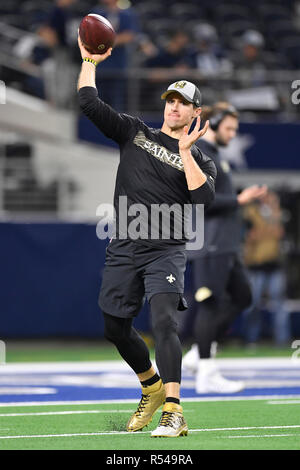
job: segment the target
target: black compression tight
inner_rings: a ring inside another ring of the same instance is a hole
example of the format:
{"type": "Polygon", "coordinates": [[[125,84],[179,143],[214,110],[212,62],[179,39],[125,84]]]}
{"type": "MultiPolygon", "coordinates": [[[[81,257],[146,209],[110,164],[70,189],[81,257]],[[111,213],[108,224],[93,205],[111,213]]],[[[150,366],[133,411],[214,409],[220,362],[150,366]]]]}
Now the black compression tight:
{"type": "MultiPolygon", "coordinates": [[[[178,306],[179,294],[173,293],[167,293],[165,294],[157,294],[152,297],[150,304],[153,334],[155,339],[155,352],[157,365],[161,378],[164,383],[173,382],[181,383],[181,346],[177,332],[177,324],[174,317],[178,306]]],[[[150,369],[152,365],[149,356],[148,348],[143,340],[132,325],[132,319],[126,319],[120,318],[104,313],[105,330],[104,334],[106,338],[115,344],[122,358],[126,361],[136,374],[142,373],[150,369]]]]}
{"type": "Polygon", "coordinates": [[[132,326],[133,320],[115,317],[111,315],[104,313],[104,327],[105,325],[104,334],[105,338],[115,344],[122,358],[126,361],[136,374],[142,373],[150,369],[152,365],[150,360],[148,348],[142,338],[132,326]]]}
{"type": "Polygon", "coordinates": [[[181,383],[181,366],[182,352],[180,340],[179,341],[177,330],[177,323],[175,319],[175,315],[177,311],[179,298],[179,294],[173,293],[165,293],[163,294],[157,294],[153,296],[150,302],[150,306],[152,322],[152,328],[155,341],[155,356],[158,369],[161,377],[164,383],[172,382],[181,383]]]}

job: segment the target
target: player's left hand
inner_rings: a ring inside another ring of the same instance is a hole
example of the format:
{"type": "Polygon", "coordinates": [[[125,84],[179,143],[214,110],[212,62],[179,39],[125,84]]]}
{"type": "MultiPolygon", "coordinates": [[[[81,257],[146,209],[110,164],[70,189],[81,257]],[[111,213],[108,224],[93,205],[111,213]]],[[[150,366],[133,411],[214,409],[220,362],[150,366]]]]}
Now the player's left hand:
{"type": "Polygon", "coordinates": [[[188,133],[189,129],[188,125],[184,127],[182,136],[179,140],[179,150],[189,150],[193,144],[203,136],[206,132],[209,126],[209,122],[207,119],[204,126],[200,131],[200,127],[201,119],[199,115],[196,120],[196,124],[193,130],[190,134],[188,133]]]}

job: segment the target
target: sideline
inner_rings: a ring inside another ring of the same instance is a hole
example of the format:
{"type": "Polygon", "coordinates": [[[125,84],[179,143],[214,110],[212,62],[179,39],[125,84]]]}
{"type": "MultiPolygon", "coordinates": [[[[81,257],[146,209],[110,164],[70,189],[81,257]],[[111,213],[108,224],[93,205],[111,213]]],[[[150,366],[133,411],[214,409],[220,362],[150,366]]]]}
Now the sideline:
{"type": "MultiPolygon", "coordinates": [[[[130,432],[124,431],[110,431],[112,432],[80,433],[57,434],[31,435],[3,436],[0,436],[0,439],[23,439],[46,438],[72,437],[88,436],[119,435],[137,436],[141,434],[148,434],[151,432],[149,431],[130,432]]],[[[286,426],[269,426],[247,427],[225,428],[218,428],[196,429],[189,429],[189,432],[209,432],[232,431],[250,430],[271,429],[291,429],[300,428],[300,425],[288,425],[286,426]]],[[[248,436],[242,436],[245,437],[250,437],[248,436]]]]}

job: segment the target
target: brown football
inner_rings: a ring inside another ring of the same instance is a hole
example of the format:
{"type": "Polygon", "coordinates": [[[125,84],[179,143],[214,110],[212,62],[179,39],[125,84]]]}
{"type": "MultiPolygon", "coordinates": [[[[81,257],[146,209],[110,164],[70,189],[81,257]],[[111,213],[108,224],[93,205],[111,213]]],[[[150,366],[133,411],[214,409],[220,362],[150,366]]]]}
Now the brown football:
{"type": "Polygon", "coordinates": [[[92,54],[104,54],[109,48],[113,46],[115,39],[116,34],[113,27],[109,21],[101,15],[95,14],[87,14],[82,20],[79,27],[79,35],[82,42],[87,51],[92,54]]]}

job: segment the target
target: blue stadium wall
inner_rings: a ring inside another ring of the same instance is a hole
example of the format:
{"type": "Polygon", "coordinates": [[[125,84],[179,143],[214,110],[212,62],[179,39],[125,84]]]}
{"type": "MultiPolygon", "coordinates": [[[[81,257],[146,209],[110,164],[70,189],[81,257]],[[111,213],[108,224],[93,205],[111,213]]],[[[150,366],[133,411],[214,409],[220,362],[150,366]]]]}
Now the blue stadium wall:
{"type": "MultiPolygon", "coordinates": [[[[247,166],[252,169],[283,169],[287,170],[296,169],[300,170],[299,145],[300,147],[300,123],[273,123],[241,123],[239,129],[239,135],[250,137],[252,141],[246,149],[245,154],[247,166]]],[[[78,121],[78,134],[79,138],[90,142],[117,147],[113,141],[105,137],[85,116],[81,115],[78,121]]],[[[146,122],[150,127],[161,128],[161,122],[146,122]]]]}
{"type": "MultiPolygon", "coordinates": [[[[8,223],[0,223],[0,255],[1,263],[0,276],[1,292],[0,307],[1,311],[0,338],[69,336],[74,337],[97,337],[103,335],[103,321],[97,302],[105,256],[106,241],[99,240],[96,235],[96,225],[65,223],[30,223],[26,224],[8,223]]],[[[142,313],[135,324],[142,330],[148,330],[148,317],[142,313]]]]}
{"type": "MultiPolygon", "coordinates": [[[[17,338],[53,338],[57,337],[82,338],[103,338],[103,319],[97,302],[104,264],[107,241],[99,240],[96,235],[96,224],[63,223],[0,223],[0,288],[0,339],[17,338]]],[[[185,280],[185,295],[190,307],[185,319],[185,326],[181,331],[182,339],[189,338],[192,333],[192,319],[194,311],[193,289],[190,264],[188,263],[185,280]]],[[[138,330],[147,333],[151,330],[147,302],[135,320],[135,326],[138,330]]],[[[293,315],[292,330],[295,337],[300,335],[300,315],[293,315]]],[[[240,335],[242,323],[239,317],[229,334],[234,336],[240,335]]]]}

